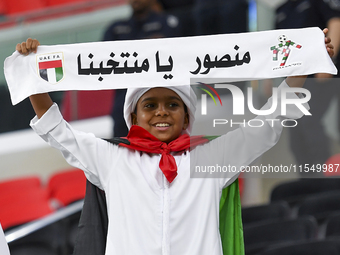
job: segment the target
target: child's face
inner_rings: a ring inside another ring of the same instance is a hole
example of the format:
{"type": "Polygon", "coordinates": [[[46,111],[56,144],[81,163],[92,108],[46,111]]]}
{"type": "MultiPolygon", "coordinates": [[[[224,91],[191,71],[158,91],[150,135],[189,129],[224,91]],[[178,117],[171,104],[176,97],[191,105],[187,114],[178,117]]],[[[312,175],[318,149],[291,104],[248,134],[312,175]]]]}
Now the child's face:
{"type": "Polygon", "coordinates": [[[153,88],[146,92],[138,101],[136,107],[136,114],[132,112],[132,124],[137,125],[142,127],[161,141],[168,143],[174,140],[180,136],[181,132],[187,128],[189,122],[188,115],[185,111],[185,107],[181,98],[172,90],[165,88],[153,88]]]}

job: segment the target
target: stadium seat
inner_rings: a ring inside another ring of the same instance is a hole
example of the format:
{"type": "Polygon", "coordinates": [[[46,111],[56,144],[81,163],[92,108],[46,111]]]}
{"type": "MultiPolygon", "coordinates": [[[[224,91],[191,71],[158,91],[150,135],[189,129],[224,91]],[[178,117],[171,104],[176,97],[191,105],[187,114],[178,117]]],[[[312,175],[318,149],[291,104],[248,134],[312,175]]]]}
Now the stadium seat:
{"type": "Polygon", "coordinates": [[[85,198],[86,184],[86,178],[82,170],[76,169],[70,169],[54,174],[50,179],[48,185],[48,189],[50,194],[50,198],[56,199],[60,204],[64,206],[81,199],[85,198]]]}
{"type": "Polygon", "coordinates": [[[75,94],[76,99],[73,98],[75,91],[68,91],[64,93],[64,97],[62,101],[62,114],[65,120],[70,121],[74,120],[78,120],[90,118],[107,115],[110,115],[112,108],[114,98],[114,90],[103,90],[99,91],[78,91],[76,95],[75,94]],[[72,102],[77,102],[76,105],[77,109],[71,109],[72,105],[72,102]],[[75,113],[72,112],[75,110],[75,113]]]}
{"type": "Polygon", "coordinates": [[[14,178],[16,179],[7,180],[0,183],[0,204],[1,208],[0,213],[0,221],[4,229],[25,223],[39,218],[52,212],[53,210],[50,206],[49,199],[49,195],[46,189],[42,187],[40,178],[36,176],[29,176],[31,177],[14,178]]]}
{"type": "Polygon", "coordinates": [[[340,213],[332,215],[327,219],[326,224],[326,231],[325,235],[327,238],[330,237],[340,237],[340,213]]]}
{"type": "Polygon", "coordinates": [[[319,194],[309,196],[304,199],[298,206],[298,216],[312,215],[313,216],[320,222],[328,218],[331,214],[336,213],[340,213],[340,191],[330,191],[330,192],[319,194]]]}
{"type": "Polygon", "coordinates": [[[24,13],[25,12],[37,10],[42,9],[46,7],[46,3],[45,0],[30,0],[28,5],[28,2],[23,0],[14,0],[16,1],[10,0],[6,0],[5,3],[5,7],[6,13],[7,15],[12,14],[24,13]]]}
{"type": "Polygon", "coordinates": [[[49,193],[48,192],[45,188],[39,187],[30,187],[32,188],[25,189],[21,188],[14,190],[9,190],[0,194],[0,204],[1,208],[6,208],[6,206],[22,201],[28,202],[30,201],[34,202],[35,200],[42,201],[48,201],[49,197],[49,193]]]}
{"type": "Polygon", "coordinates": [[[7,205],[6,207],[2,207],[0,211],[0,221],[3,228],[5,230],[10,227],[12,227],[26,223],[40,218],[49,214],[53,212],[53,211],[48,200],[32,200],[30,201],[18,200],[12,203],[7,205]]]}
{"type": "Polygon", "coordinates": [[[42,187],[41,186],[41,181],[39,177],[37,176],[29,176],[27,177],[23,177],[7,180],[0,182],[0,194],[3,194],[10,191],[15,191],[18,189],[38,188],[42,187]]]}
{"type": "Polygon", "coordinates": [[[290,208],[287,202],[285,201],[279,201],[273,203],[264,205],[242,208],[242,220],[244,225],[255,223],[263,221],[277,220],[288,219],[290,216],[290,208]]]}
{"type": "Polygon", "coordinates": [[[53,198],[57,200],[64,206],[71,204],[71,203],[79,200],[84,199],[85,195],[86,187],[85,181],[75,181],[73,184],[60,186],[54,193],[53,198]]]}
{"type": "Polygon", "coordinates": [[[85,2],[89,2],[89,0],[46,0],[47,6],[55,6],[69,4],[76,3],[85,2]]]}
{"type": "Polygon", "coordinates": [[[330,191],[336,191],[336,190],[340,191],[340,179],[336,178],[328,178],[318,179],[303,179],[282,183],[275,186],[271,192],[271,199],[270,197],[271,202],[281,200],[287,201],[290,205],[294,205],[303,200],[307,196],[313,194],[317,194],[330,191]]]}
{"type": "Polygon", "coordinates": [[[70,183],[74,183],[72,182],[82,180],[86,181],[86,178],[83,171],[79,169],[75,168],[69,168],[71,169],[66,169],[59,172],[57,172],[52,175],[51,176],[48,181],[48,188],[50,192],[52,192],[51,196],[55,190],[57,190],[60,185],[67,185],[70,183]]]}
{"type": "Polygon", "coordinates": [[[245,250],[247,255],[250,255],[258,253],[262,251],[267,247],[271,245],[278,244],[287,244],[305,240],[312,240],[316,238],[317,232],[317,225],[316,220],[312,217],[301,217],[301,218],[290,220],[286,220],[270,222],[254,224],[248,226],[244,226],[244,232],[245,250]]]}
{"type": "Polygon", "coordinates": [[[340,255],[339,249],[338,246],[337,241],[333,240],[314,240],[316,241],[301,242],[289,245],[281,246],[273,246],[262,252],[258,255],[315,255],[340,255]]]}
{"type": "Polygon", "coordinates": [[[0,16],[5,14],[6,13],[6,9],[5,0],[0,0],[0,16]]]}

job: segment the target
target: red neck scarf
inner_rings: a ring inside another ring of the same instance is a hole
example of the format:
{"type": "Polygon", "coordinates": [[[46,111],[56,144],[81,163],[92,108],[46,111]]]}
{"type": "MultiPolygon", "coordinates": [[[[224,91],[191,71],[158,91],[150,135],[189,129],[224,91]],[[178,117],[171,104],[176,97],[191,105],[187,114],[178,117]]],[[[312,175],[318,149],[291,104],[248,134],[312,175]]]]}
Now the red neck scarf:
{"type": "Polygon", "coordinates": [[[175,159],[170,153],[175,152],[183,151],[187,149],[209,141],[210,140],[201,136],[197,136],[191,137],[186,134],[180,136],[176,139],[172,141],[168,144],[159,140],[143,128],[139,126],[133,125],[130,129],[127,138],[122,138],[114,139],[114,143],[118,143],[121,147],[122,146],[132,149],[149,153],[156,153],[162,155],[159,164],[161,170],[167,179],[170,183],[174,180],[177,175],[177,167],[175,159]]]}

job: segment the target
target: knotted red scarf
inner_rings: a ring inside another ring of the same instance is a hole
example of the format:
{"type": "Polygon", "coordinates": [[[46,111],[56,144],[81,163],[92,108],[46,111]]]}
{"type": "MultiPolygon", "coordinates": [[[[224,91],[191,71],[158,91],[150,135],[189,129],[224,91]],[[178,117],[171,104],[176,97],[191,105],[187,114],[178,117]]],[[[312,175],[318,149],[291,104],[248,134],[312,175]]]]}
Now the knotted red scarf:
{"type": "Polygon", "coordinates": [[[159,140],[143,128],[139,126],[133,125],[130,129],[128,136],[124,139],[125,138],[116,139],[115,142],[122,146],[132,149],[149,153],[156,153],[162,155],[159,164],[161,170],[167,179],[170,183],[174,180],[177,175],[177,167],[175,159],[171,154],[171,152],[176,152],[183,151],[189,148],[209,141],[210,140],[202,136],[197,136],[191,137],[186,134],[180,136],[176,139],[172,141],[168,144],[159,140]]]}

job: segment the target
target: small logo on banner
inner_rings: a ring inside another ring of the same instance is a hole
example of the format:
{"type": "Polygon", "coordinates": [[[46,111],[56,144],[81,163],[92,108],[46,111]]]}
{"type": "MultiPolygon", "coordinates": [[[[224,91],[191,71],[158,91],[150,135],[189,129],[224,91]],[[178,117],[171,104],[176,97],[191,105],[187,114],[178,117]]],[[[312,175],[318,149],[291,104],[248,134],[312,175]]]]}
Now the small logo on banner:
{"type": "MultiPolygon", "coordinates": [[[[281,68],[290,67],[290,65],[288,66],[287,63],[288,58],[294,48],[297,49],[301,49],[302,47],[301,45],[294,42],[288,39],[286,35],[280,35],[278,38],[279,44],[271,47],[270,49],[273,53],[273,61],[278,61],[280,58],[280,68],[276,68],[279,69],[281,68]]],[[[294,66],[297,65],[301,65],[301,63],[295,63],[294,66]]]]}
{"type": "Polygon", "coordinates": [[[52,53],[37,55],[37,63],[38,73],[41,78],[52,84],[56,84],[61,81],[64,77],[63,60],[63,54],[62,52],[58,52],[56,53],[52,53]]]}

